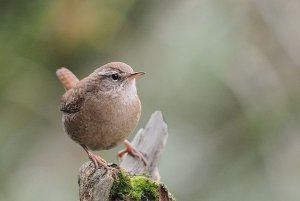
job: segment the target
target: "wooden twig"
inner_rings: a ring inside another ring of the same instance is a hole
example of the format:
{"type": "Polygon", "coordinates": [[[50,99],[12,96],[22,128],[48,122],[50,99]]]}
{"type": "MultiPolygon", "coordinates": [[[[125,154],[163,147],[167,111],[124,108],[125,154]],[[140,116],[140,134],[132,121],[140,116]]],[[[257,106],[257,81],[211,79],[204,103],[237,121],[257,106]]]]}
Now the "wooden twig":
{"type": "Polygon", "coordinates": [[[175,200],[164,185],[158,182],[160,178],[158,170],[158,163],[165,146],[168,137],[167,126],[163,119],[161,112],[157,111],[152,114],[152,115],[145,128],[146,129],[140,129],[132,142],[133,147],[144,155],[147,160],[147,167],[139,158],[135,158],[129,155],[125,155],[122,157],[120,166],[114,164],[110,164],[108,170],[104,167],[95,168],[92,162],[87,162],[81,166],[79,173],[79,191],[80,201],[103,201],[124,200],[128,201],[135,200],[153,200],[166,201],[175,200]]]}

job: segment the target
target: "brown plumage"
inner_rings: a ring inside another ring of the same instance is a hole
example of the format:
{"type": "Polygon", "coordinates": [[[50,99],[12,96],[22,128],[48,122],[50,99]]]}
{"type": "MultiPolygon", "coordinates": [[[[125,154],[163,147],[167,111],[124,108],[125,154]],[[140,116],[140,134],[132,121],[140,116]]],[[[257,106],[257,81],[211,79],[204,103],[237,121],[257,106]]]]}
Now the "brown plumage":
{"type": "Polygon", "coordinates": [[[82,145],[97,166],[97,163],[104,164],[104,160],[95,156],[89,149],[94,150],[98,150],[109,149],[122,143],[135,128],[139,120],[141,112],[141,104],[136,89],[135,78],[145,74],[141,72],[134,72],[130,66],[124,63],[118,62],[113,62],[105,65],[97,69],[87,77],[79,81],[74,74],[64,68],[57,70],[57,75],[67,90],[61,100],[60,110],[63,112],[63,122],[65,130],[74,141],[82,145]]]}

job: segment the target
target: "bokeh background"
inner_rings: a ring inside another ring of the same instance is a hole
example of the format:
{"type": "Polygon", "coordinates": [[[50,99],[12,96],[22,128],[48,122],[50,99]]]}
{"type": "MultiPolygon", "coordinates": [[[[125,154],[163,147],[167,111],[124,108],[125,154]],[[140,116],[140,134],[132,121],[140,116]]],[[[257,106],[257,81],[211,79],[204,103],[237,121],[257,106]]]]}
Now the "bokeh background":
{"type": "MultiPolygon", "coordinates": [[[[229,201],[233,200],[254,201],[300,201],[300,55],[300,0],[191,0],[187,1],[97,0],[33,0],[28,1],[0,1],[0,200],[13,201],[63,200],[68,201],[78,200],[77,176],[80,165],[88,159],[81,147],[71,141],[63,131],[58,107],[60,98],[64,91],[55,74],[55,70],[62,66],[68,67],[81,78],[103,64],[113,61],[124,61],[138,70],[147,71],[147,76],[137,82],[143,110],[139,127],[143,127],[154,110],[162,110],[169,127],[169,140],[160,164],[162,180],[178,200],[200,201],[229,201]]],[[[108,162],[117,162],[115,153],[124,146],[120,146],[112,150],[99,152],[108,162]]]]}

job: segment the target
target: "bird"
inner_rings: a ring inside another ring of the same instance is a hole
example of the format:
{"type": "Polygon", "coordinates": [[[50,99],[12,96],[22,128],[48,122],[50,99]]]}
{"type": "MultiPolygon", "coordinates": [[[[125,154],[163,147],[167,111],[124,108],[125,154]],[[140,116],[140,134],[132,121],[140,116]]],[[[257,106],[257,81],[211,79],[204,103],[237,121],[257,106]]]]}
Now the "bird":
{"type": "Polygon", "coordinates": [[[126,148],[118,153],[119,158],[126,152],[141,159],[146,164],[146,160],[142,153],[135,150],[127,139],[129,135],[135,128],[139,121],[141,113],[141,102],[137,93],[136,83],[136,79],[146,74],[141,71],[136,72],[128,65],[122,62],[110,62],[98,68],[85,78],[80,80],[69,70],[63,67],[57,70],[56,74],[66,90],[61,99],[59,108],[62,113],[62,120],[64,129],[71,139],[81,145],[97,168],[100,165],[107,167],[107,162],[101,157],[92,152],[96,150],[108,150],[124,142],[126,148]]]}

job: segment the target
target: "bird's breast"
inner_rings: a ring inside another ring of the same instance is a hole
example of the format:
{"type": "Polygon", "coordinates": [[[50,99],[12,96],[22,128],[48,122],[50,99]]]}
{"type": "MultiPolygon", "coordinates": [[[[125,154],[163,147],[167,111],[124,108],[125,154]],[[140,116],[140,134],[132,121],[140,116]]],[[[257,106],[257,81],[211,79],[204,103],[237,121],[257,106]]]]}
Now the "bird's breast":
{"type": "Polygon", "coordinates": [[[73,139],[79,143],[84,144],[93,150],[109,149],[123,142],[134,129],[139,121],[141,110],[141,104],[137,95],[133,98],[124,96],[116,98],[108,97],[91,97],[85,101],[81,111],[76,115],[67,117],[65,121],[65,126],[71,122],[76,128],[69,129],[70,133],[67,131],[73,139]]]}

